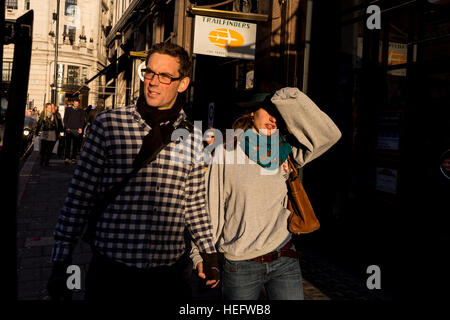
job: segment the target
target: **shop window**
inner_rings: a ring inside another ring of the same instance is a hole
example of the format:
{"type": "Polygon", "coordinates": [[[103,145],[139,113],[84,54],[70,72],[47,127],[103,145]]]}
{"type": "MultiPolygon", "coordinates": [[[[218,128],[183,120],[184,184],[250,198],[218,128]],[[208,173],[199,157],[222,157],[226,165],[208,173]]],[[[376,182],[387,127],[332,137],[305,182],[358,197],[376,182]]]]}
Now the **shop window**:
{"type": "Polygon", "coordinates": [[[77,84],[79,83],[80,67],[78,66],[68,65],[67,68],[67,79],[66,83],[69,84],[77,84]]]}

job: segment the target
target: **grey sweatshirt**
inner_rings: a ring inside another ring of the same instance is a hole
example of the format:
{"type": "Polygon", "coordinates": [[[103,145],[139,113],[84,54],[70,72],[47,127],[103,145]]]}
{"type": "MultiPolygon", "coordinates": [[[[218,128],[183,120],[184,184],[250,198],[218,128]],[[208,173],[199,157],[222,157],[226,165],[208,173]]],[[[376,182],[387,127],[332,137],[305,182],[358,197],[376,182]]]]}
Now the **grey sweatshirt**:
{"type": "MultiPolygon", "coordinates": [[[[290,213],[287,209],[287,188],[286,184],[287,172],[287,161],[277,170],[265,169],[247,157],[241,148],[237,147],[233,150],[225,150],[221,144],[216,149],[213,163],[209,166],[205,176],[207,188],[207,207],[213,228],[217,250],[230,260],[245,260],[260,256],[280,248],[289,240],[291,236],[287,228],[287,219],[290,213]],[[226,164],[225,159],[245,158],[245,164],[236,163],[226,164]]],[[[290,131],[302,146],[301,148],[293,147],[292,154],[297,165],[301,167],[322,154],[338,141],[341,136],[340,131],[330,118],[315,105],[306,95],[296,88],[282,88],[272,97],[272,101],[279,111],[290,131]]],[[[190,255],[195,268],[198,262],[202,261],[197,248],[193,246],[190,255]]]]}

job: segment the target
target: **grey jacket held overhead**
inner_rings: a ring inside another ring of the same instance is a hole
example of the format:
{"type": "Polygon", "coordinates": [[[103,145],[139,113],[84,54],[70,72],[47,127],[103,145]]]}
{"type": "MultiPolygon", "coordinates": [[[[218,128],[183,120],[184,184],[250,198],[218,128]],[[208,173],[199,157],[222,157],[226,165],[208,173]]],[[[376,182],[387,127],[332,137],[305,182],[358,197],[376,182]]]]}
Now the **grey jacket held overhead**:
{"type": "Polygon", "coordinates": [[[277,108],[286,124],[288,129],[302,146],[302,148],[293,147],[293,155],[295,160],[300,167],[320,156],[339,140],[341,136],[341,132],[330,118],[322,111],[318,107],[309,97],[297,88],[288,87],[279,90],[275,93],[271,100],[277,108]]]}

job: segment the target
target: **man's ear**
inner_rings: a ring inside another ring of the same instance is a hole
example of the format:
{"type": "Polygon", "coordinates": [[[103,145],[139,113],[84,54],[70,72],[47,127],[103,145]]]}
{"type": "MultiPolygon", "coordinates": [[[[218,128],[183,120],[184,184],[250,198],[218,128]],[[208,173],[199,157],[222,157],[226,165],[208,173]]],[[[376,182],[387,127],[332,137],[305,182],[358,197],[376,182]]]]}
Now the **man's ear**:
{"type": "Polygon", "coordinates": [[[180,80],[180,83],[177,90],[179,94],[180,93],[181,93],[185,91],[188,87],[190,82],[190,78],[188,77],[184,77],[184,78],[180,80]]]}

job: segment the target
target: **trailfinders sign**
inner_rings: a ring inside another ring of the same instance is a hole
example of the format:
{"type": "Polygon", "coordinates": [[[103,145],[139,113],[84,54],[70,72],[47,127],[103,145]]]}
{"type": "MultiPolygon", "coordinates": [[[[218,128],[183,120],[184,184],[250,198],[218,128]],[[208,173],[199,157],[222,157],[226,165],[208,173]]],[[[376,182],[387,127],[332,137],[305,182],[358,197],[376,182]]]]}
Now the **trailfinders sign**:
{"type": "Polygon", "coordinates": [[[229,57],[254,60],[255,56],[256,36],[256,24],[252,23],[226,19],[203,16],[196,15],[195,20],[195,29],[193,53],[224,57],[229,57]]]}

